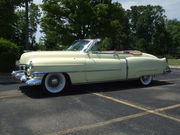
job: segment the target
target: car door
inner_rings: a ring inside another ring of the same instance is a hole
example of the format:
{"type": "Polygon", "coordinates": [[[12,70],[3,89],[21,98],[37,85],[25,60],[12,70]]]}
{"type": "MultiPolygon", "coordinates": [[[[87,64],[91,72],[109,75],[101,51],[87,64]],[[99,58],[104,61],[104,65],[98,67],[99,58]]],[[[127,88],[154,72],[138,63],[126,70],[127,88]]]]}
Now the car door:
{"type": "Polygon", "coordinates": [[[86,54],[88,55],[86,61],[86,78],[88,82],[96,82],[103,81],[118,80],[125,79],[126,77],[126,63],[125,59],[121,59],[118,54],[114,53],[103,53],[99,51],[93,51],[99,49],[93,49],[92,47],[92,49],[93,50],[86,54]]]}

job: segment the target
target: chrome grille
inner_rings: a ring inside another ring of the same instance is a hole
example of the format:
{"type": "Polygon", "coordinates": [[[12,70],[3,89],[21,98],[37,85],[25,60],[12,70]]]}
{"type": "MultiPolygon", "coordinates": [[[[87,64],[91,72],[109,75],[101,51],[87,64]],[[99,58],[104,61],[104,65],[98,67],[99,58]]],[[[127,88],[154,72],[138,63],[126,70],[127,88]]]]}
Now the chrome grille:
{"type": "Polygon", "coordinates": [[[25,65],[19,65],[19,70],[26,70],[27,66],[25,65]]]}

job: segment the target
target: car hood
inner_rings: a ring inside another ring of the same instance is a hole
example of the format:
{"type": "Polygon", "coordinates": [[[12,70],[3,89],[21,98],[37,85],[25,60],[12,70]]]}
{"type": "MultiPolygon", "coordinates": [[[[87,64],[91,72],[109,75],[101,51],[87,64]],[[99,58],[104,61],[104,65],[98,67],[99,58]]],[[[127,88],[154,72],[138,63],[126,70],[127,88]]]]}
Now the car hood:
{"type": "Polygon", "coordinates": [[[21,63],[19,64],[28,64],[35,59],[37,60],[37,59],[41,60],[40,59],[48,60],[46,61],[51,61],[55,59],[68,58],[82,57],[83,53],[84,54],[83,52],[69,51],[33,51],[35,52],[30,52],[24,53],[22,54],[19,62],[21,63]]]}

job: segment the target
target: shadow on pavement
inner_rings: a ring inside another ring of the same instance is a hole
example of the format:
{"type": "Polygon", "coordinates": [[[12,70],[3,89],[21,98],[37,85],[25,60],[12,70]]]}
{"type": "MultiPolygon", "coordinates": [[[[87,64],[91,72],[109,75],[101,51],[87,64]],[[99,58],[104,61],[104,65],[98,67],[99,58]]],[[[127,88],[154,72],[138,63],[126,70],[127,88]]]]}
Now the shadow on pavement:
{"type": "MultiPolygon", "coordinates": [[[[69,86],[71,87],[63,91],[58,94],[50,94],[45,91],[41,86],[29,86],[23,85],[25,86],[20,86],[19,88],[21,91],[23,93],[29,97],[32,98],[48,98],[52,97],[69,96],[74,95],[85,94],[99,92],[107,92],[114,91],[129,90],[139,88],[143,88],[143,86],[138,85],[137,81],[123,81],[119,82],[107,83],[89,84],[79,85],[69,86]]],[[[147,86],[150,87],[161,86],[166,85],[170,85],[174,83],[171,83],[163,81],[155,81],[151,84],[153,85],[147,86]]]]}
{"type": "Polygon", "coordinates": [[[20,82],[20,81],[14,78],[8,73],[0,73],[0,85],[8,85],[19,84],[20,82]]]}
{"type": "Polygon", "coordinates": [[[9,85],[16,84],[20,84],[20,82],[10,81],[6,82],[0,82],[0,85],[9,85]]]}

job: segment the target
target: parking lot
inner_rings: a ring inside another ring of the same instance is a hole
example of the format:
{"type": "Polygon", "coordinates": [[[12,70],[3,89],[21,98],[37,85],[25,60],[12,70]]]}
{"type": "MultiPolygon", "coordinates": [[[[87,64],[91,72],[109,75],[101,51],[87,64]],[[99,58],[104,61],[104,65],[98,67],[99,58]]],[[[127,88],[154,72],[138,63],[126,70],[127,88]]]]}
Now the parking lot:
{"type": "Polygon", "coordinates": [[[95,84],[73,86],[67,90],[55,96],[42,92],[40,87],[30,87],[12,80],[13,79],[5,80],[0,79],[0,135],[39,135],[37,134],[46,135],[124,135],[180,135],[180,69],[172,69],[172,73],[164,76],[157,77],[151,86],[145,87],[139,86],[136,81],[119,82],[95,84]]]}

